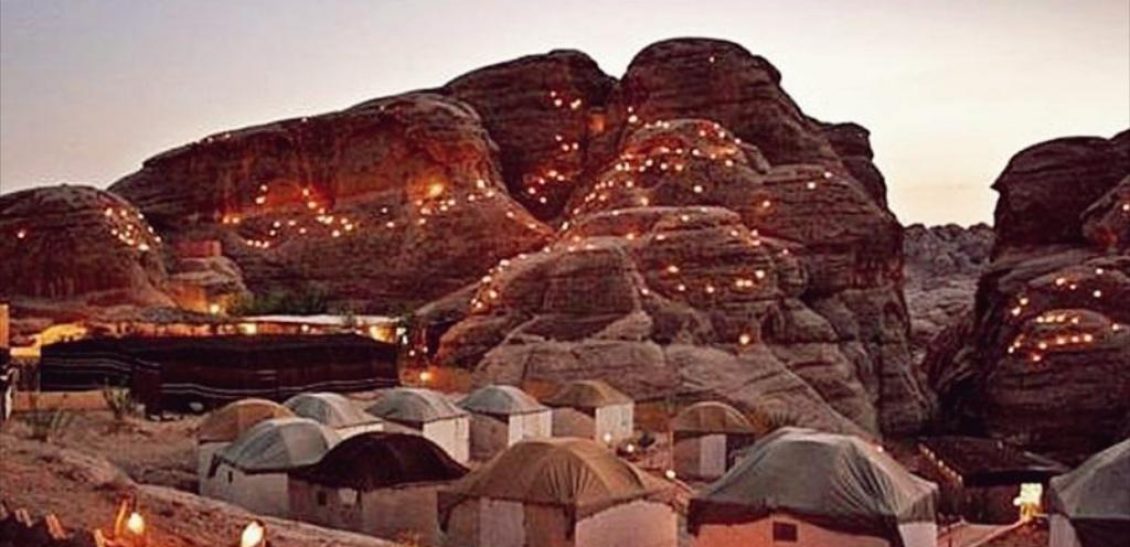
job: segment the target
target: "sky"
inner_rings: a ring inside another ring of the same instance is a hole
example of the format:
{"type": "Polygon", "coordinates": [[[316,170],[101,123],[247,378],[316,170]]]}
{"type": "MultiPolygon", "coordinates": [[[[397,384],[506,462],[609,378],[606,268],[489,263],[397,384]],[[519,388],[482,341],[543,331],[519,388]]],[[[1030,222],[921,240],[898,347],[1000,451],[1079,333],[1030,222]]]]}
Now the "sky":
{"type": "Polygon", "coordinates": [[[782,84],[807,114],[826,121],[854,121],[870,128],[877,164],[888,180],[890,205],[903,223],[990,222],[996,196],[988,187],[1015,152],[1043,140],[1070,135],[1112,135],[1130,126],[1130,3],[1126,0],[948,0],[628,1],[170,0],[0,0],[0,192],[63,182],[105,185],[137,169],[146,157],[218,131],[284,118],[340,109],[371,98],[438,85],[480,66],[559,48],[585,50],[609,75],[620,76],[635,53],[653,41],[685,35],[729,39],[772,61],[783,74],[782,84]]]}

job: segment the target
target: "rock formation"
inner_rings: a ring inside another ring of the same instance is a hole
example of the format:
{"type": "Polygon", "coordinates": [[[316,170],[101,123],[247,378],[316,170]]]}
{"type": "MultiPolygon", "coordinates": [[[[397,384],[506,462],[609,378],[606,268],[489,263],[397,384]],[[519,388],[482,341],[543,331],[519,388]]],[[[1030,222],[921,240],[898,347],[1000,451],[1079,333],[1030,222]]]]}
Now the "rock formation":
{"type": "Polygon", "coordinates": [[[1073,461],[1130,434],[1130,252],[1130,131],[1111,138],[1066,138],[1038,144],[1015,155],[994,185],[1000,194],[996,212],[996,238],[991,263],[979,281],[974,310],[964,321],[947,329],[933,345],[924,366],[948,416],[951,427],[985,433],[1073,461]]]}
{"type": "Polygon", "coordinates": [[[182,243],[216,240],[242,270],[245,283],[252,292],[317,290],[327,293],[335,302],[366,311],[391,312],[429,300],[465,285],[501,258],[541,246],[550,231],[510,198],[500,176],[496,147],[473,109],[464,103],[435,94],[417,93],[370,101],[340,112],[274,123],[216,135],[147,160],[141,170],[115,183],[110,189],[137,204],[172,241],[182,243]]]}
{"type": "MultiPolygon", "coordinates": [[[[441,339],[439,361],[474,368],[481,381],[523,382],[601,376],[639,398],[687,394],[725,398],[745,408],[776,400],[783,391],[805,400],[796,406],[825,426],[848,419],[863,430],[896,432],[914,429],[928,413],[927,401],[910,371],[906,308],[901,295],[901,228],[882,203],[882,178],[871,164],[865,129],[852,125],[824,125],[805,116],[779,86],[780,75],[768,62],[729,42],[690,39],[661,42],[643,50],[608,94],[607,104],[578,103],[590,111],[586,134],[569,138],[584,144],[582,177],[564,181],[574,189],[560,214],[561,229],[544,251],[506,259],[484,277],[469,314],[441,339]]],[[[505,67],[535,71],[550,60],[525,59],[505,67]]],[[[476,81],[474,73],[456,81],[476,81]]],[[[520,82],[537,78],[511,75],[520,82]]]]}
{"type": "Polygon", "coordinates": [[[953,224],[941,226],[925,227],[919,223],[905,228],[903,248],[906,262],[906,278],[905,293],[911,321],[911,332],[915,362],[920,362],[930,341],[946,327],[956,322],[972,308],[978,279],[988,263],[994,239],[993,229],[984,223],[964,228],[953,224]]]}
{"type": "Polygon", "coordinates": [[[162,256],[165,245],[139,210],[119,196],[90,187],[62,185],[0,195],[0,274],[0,300],[10,300],[22,314],[31,309],[48,316],[58,315],[83,316],[93,309],[119,306],[169,306],[173,304],[164,292],[168,279],[162,256]]]}

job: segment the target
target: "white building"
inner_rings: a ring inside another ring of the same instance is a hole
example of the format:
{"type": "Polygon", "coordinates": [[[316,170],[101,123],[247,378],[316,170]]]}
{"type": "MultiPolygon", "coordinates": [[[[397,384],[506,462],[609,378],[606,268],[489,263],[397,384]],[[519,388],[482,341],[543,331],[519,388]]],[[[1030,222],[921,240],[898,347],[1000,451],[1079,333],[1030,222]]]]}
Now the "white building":
{"type": "Polygon", "coordinates": [[[418,432],[441,447],[459,463],[464,464],[469,460],[469,415],[440,393],[431,390],[418,388],[394,388],[383,391],[375,402],[366,408],[366,412],[383,420],[418,432]]]}
{"type": "Polygon", "coordinates": [[[622,546],[645,547],[675,547],[678,542],[678,515],[668,503],[673,499],[674,484],[654,477],[615,456],[610,450],[592,440],[576,438],[523,440],[470,474],[452,484],[440,501],[440,523],[447,534],[446,545],[453,547],[514,547],[537,546],[588,547],[622,546]]]}
{"type": "Polygon", "coordinates": [[[553,435],[590,438],[611,445],[630,438],[634,432],[634,400],[600,380],[586,380],[567,383],[551,396],[541,401],[554,409],[553,418],[553,435]]]}
{"type": "Polygon", "coordinates": [[[245,432],[264,420],[276,418],[294,417],[293,413],[282,405],[266,399],[249,398],[233,402],[209,413],[197,428],[196,441],[198,489],[200,494],[206,496],[213,495],[208,489],[212,483],[207,480],[207,474],[214,454],[234,441],[245,432]]]}
{"type": "Polygon", "coordinates": [[[295,395],[282,404],[297,416],[312,419],[336,431],[341,438],[347,438],[358,433],[384,430],[382,422],[377,418],[363,411],[348,398],[339,394],[330,392],[318,392],[295,395]]]}
{"type": "Polygon", "coordinates": [[[1048,497],[1049,503],[1050,536],[1049,547],[1084,547],[1126,545],[1130,540],[1130,437],[1094,455],[1073,471],[1051,479],[1048,497]]]}
{"type": "Polygon", "coordinates": [[[471,413],[470,428],[470,448],[472,457],[481,460],[488,459],[523,439],[552,437],[552,411],[528,394],[516,387],[505,385],[490,385],[478,389],[459,402],[458,406],[471,413]]]}
{"type": "Polygon", "coordinates": [[[782,428],[768,435],[747,450],[739,463],[724,476],[698,493],[691,501],[687,518],[688,531],[694,536],[694,545],[704,547],[743,547],[753,545],[786,545],[798,547],[937,547],[936,508],[937,485],[914,476],[877,447],[856,437],[795,428],[782,428]]]}
{"type": "Polygon", "coordinates": [[[231,502],[257,514],[282,517],[289,517],[288,471],[315,463],[338,441],[337,433],[310,419],[293,417],[269,419],[257,424],[228,446],[216,452],[207,474],[208,496],[231,502]]]}
{"type": "Polygon", "coordinates": [[[734,461],[736,452],[752,443],[755,437],[754,429],[750,423],[737,409],[721,402],[700,402],[683,409],[671,422],[674,468],[678,476],[703,480],[713,480],[722,476],[734,461]]]}

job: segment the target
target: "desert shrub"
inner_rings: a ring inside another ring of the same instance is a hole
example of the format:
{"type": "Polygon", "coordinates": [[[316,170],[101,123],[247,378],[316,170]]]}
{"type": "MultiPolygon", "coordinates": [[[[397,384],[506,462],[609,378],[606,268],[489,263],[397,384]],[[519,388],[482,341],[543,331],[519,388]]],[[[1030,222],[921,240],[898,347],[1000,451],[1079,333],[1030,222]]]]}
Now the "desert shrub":
{"type": "Polygon", "coordinates": [[[101,392],[104,400],[117,421],[123,421],[127,416],[132,415],[135,411],[136,405],[131,393],[128,388],[107,385],[102,388],[101,392]]]}
{"type": "Polygon", "coordinates": [[[30,429],[32,439],[43,442],[49,442],[53,439],[58,438],[69,426],[73,422],[74,416],[63,408],[49,409],[40,407],[38,393],[30,393],[30,410],[21,417],[27,423],[30,429]]]}
{"type": "Polygon", "coordinates": [[[237,299],[232,305],[229,310],[231,314],[240,316],[271,315],[275,314],[292,315],[309,315],[326,313],[328,309],[328,297],[326,293],[319,289],[307,287],[299,290],[273,290],[265,294],[247,296],[237,299]]]}

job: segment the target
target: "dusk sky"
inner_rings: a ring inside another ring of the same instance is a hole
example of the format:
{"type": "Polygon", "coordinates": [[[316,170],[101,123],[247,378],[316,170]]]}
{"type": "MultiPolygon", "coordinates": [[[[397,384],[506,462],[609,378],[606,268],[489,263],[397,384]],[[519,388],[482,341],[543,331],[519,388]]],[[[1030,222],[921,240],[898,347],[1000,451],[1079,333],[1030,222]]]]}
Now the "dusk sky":
{"type": "Polygon", "coordinates": [[[582,49],[617,78],[637,51],[653,41],[682,35],[731,39],[772,61],[783,73],[783,86],[809,115],[828,121],[855,121],[871,129],[877,164],[887,177],[892,208],[904,223],[989,222],[996,195],[988,187],[1014,152],[1040,141],[1067,135],[1112,135],[1130,126],[1130,4],[1127,0],[921,1],[912,0],[671,2],[489,1],[238,1],[0,0],[0,192],[59,182],[88,183],[103,187],[138,168],[145,158],[217,131],[283,118],[340,109],[373,97],[440,85],[466,71],[519,56],[563,48],[582,49]]]}

